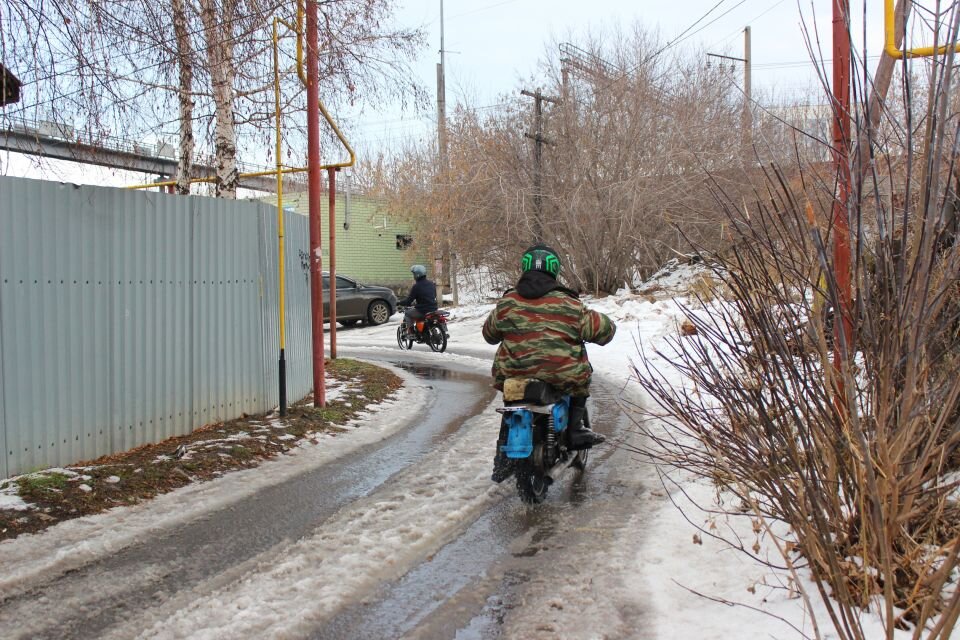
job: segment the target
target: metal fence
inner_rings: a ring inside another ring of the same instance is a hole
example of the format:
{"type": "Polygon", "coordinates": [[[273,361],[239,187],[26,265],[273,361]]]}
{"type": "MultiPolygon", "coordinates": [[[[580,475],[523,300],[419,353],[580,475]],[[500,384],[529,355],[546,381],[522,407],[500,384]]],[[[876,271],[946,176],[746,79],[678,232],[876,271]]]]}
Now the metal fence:
{"type": "MultiPolygon", "coordinates": [[[[204,424],[267,410],[277,404],[277,326],[276,209],[262,204],[0,177],[0,448],[0,478],[36,469],[73,463],[187,433],[204,424]]],[[[299,256],[308,246],[307,221],[300,216],[287,216],[285,232],[287,263],[287,397],[300,398],[308,393],[311,385],[309,287],[299,256]]]]}

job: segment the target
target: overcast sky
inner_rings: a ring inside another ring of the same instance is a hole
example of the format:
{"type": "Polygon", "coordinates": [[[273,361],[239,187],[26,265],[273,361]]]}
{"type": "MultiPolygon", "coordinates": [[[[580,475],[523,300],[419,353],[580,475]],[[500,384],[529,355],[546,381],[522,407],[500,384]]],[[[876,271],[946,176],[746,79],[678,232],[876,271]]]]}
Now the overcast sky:
{"type": "MultiPolygon", "coordinates": [[[[754,95],[762,95],[763,91],[795,92],[816,86],[816,79],[803,36],[803,23],[820,34],[824,58],[830,60],[832,0],[634,0],[443,0],[448,106],[465,97],[473,107],[495,104],[500,96],[515,93],[536,79],[537,66],[552,42],[570,40],[590,29],[598,29],[619,23],[629,25],[636,21],[659,34],[664,42],[676,42],[674,50],[705,51],[743,56],[743,27],[751,26],[754,95]]],[[[408,139],[435,135],[435,106],[427,113],[403,113],[385,104],[357,113],[334,113],[360,154],[369,156],[408,139]]],[[[439,60],[441,0],[404,0],[396,11],[399,25],[423,27],[429,41],[413,70],[435,101],[436,64],[439,60]]],[[[0,159],[2,173],[116,185],[118,176],[101,170],[78,172],[69,167],[39,171],[32,163],[3,155],[0,159]]],[[[853,30],[859,43],[865,31],[869,56],[878,54],[883,40],[883,0],[871,0],[865,28],[862,15],[855,15],[853,30]]],[[[740,68],[732,70],[739,82],[742,72],[740,68]]],[[[922,0],[920,4],[932,7],[934,0],[922,0]]],[[[929,43],[924,33],[916,37],[929,43]]],[[[856,12],[863,5],[854,2],[856,12]]]]}
{"type": "MultiPolygon", "coordinates": [[[[677,0],[665,2],[654,0],[443,0],[448,107],[465,96],[475,106],[494,104],[503,93],[514,93],[536,74],[538,61],[544,58],[551,42],[571,40],[588,29],[599,29],[619,23],[627,25],[637,22],[658,33],[665,43],[685,38],[674,47],[691,52],[705,51],[743,57],[743,27],[751,26],[754,91],[796,92],[816,86],[816,78],[803,35],[804,23],[821,34],[824,58],[830,59],[832,0],[677,0]]],[[[434,93],[440,45],[440,0],[405,0],[397,15],[401,24],[423,26],[429,37],[428,49],[415,66],[420,81],[434,93]]],[[[423,131],[426,126],[435,127],[435,114],[420,117],[395,113],[380,117],[363,116],[352,127],[354,136],[361,145],[390,144],[423,131]]],[[[868,55],[879,54],[883,36],[883,0],[871,1],[867,25],[868,55]]],[[[863,20],[861,15],[854,19],[855,37],[862,42],[863,20]]],[[[733,70],[738,82],[742,76],[741,67],[733,70]]]]}

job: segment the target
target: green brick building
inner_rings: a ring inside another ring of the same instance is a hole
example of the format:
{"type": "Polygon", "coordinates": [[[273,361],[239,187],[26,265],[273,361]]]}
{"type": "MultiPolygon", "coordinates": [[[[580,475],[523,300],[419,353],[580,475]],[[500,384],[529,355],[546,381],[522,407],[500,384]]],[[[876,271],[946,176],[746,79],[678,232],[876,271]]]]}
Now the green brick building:
{"type": "MultiPolygon", "coordinates": [[[[420,263],[427,266],[429,277],[434,278],[433,261],[414,235],[411,225],[396,219],[385,213],[382,201],[367,196],[338,192],[335,206],[336,228],[336,269],[338,274],[353,278],[365,284],[387,286],[405,294],[413,282],[409,269],[412,264],[420,263]]],[[[329,218],[328,195],[325,190],[321,203],[322,217],[322,254],[324,271],[329,267],[329,218]]],[[[283,194],[285,211],[308,216],[309,201],[307,192],[283,194]]],[[[275,205],[276,197],[262,199],[275,205]]]]}

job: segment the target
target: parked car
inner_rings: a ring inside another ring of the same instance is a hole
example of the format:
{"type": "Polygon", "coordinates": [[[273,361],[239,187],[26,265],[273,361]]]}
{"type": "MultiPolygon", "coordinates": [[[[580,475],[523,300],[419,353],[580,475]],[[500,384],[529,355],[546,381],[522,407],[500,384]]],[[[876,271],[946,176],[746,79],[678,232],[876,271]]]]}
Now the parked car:
{"type": "MultiPolygon", "coordinates": [[[[386,287],[364,285],[353,279],[337,274],[336,279],[336,300],[337,322],[345,326],[351,326],[361,321],[374,326],[385,323],[397,310],[397,298],[393,291],[386,287]]],[[[330,278],[328,273],[324,272],[322,278],[324,293],[324,320],[329,323],[329,298],[330,278]]]]}

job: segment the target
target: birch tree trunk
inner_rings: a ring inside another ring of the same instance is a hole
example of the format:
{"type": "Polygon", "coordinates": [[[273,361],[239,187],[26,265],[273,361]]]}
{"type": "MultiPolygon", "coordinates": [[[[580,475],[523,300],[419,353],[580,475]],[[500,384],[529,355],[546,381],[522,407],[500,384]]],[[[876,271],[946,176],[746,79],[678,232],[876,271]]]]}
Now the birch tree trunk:
{"type": "Polygon", "coordinates": [[[188,23],[183,0],[172,0],[172,17],[177,49],[179,72],[179,88],[178,93],[180,120],[179,125],[179,155],[176,173],[177,193],[184,195],[189,195],[195,143],[193,128],[193,111],[194,107],[193,90],[193,49],[189,34],[188,23]]]}
{"type": "Polygon", "coordinates": [[[239,180],[236,156],[236,132],[234,114],[234,87],[235,71],[233,30],[231,26],[236,12],[236,1],[224,0],[218,3],[214,0],[201,0],[201,19],[204,25],[207,59],[213,96],[215,125],[214,143],[216,170],[215,197],[235,198],[239,180]]]}

